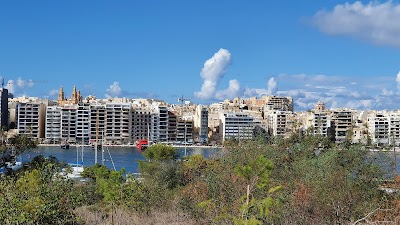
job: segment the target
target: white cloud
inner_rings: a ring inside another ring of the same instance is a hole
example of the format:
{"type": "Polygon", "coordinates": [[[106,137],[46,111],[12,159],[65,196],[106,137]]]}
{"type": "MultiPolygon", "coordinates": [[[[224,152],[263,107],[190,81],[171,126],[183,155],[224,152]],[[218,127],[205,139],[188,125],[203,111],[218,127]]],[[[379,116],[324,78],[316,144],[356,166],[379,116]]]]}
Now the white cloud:
{"type": "Polygon", "coordinates": [[[275,91],[277,86],[277,82],[276,82],[274,77],[272,77],[268,80],[267,87],[267,94],[269,95],[273,95],[273,94],[275,91]]]}
{"type": "Polygon", "coordinates": [[[395,93],[391,90],[388,90],[384,88],[382,91],[382,95],[385,96],[391,96],[395,93]]]}
{"type": "MultiPolygon", "coordinates": [[[[399,93],[394,93],[393,89],[397,88],[396,85],[400,83],[400,75],[396,75],[396,83],[394,82],[395,78],[392,76],[378,76],[364,77],[342,76],[318,75],[294,74],[284,74],[275,77],[277,82],[285,85],[280,85],[280,90],[275,92],[276,95],[293,97],[296,111],[312,109],[320,99],[329,108],[339,108],[344,107],[356,109],[399,109],[400,87],[399,88],[399,93]]],[[[259,93],[267,90],[261,89],[256,89],[246,88],[246,97],[254,96],[254,93],[259,93]]]]}
{"type": "Polygon", "coordinates": [[[227,89],[220,91],[219,90],[216,94],[216,98],[221,100],[226,99],[231,99],[235,97],[238,97],[239,95],[240,90],[240,86],[239,82],[235,79],[229,81],[229,86],[227,89]]]}
{"type": "Polygon", "coordinates": [[[14,80],[9,80],[5,86],[6,90],[7,88],[10,94],[11,93],[15,94],[16,89],[16,85],[14,80]]]}
{"type": "Polygon", "coordinates": [[[221,79],[224,75],[228,66],[231,62],[231,53],[227,50],[222,48],[205,62],[200,75],[203,80],[203,85],[202,83],[201,91],[193,93],[198,98],[204,100],[209,100],[216,97],[214,96],[217,92],[217,87],[221,79]]]}
{"type": "Polygon", "coordinates": [[[399,72],[396,77],[397,88],[400,92],[400,72],[399,72]]]}
{"type": "Polygon", "coordinates": [[[106,98],[118,97],[122,94],[122,90],[120,86],[119,87],[119,82],[114,82],[114,83],[110,85],[110,86],[106,91],[106,95],[105,93],[106,98]]]}
{"type": "Polygon", "coordinates": [[[348,35],[360,39],[366,40],[373,43],[400,47],[400,5],[389,1],[382,3],[376,1],[372,1],[367,4],[363,4],[361,1],[357,1],[352,4],[348,3],[336,5],[332,11],[321,10],[316,13],[313,18],[313,23],[321,32],[331,35],[348,35]]]}
{"type": "Polygon", "coordinates": [[[31,79],[27,80],[24,80],[20,77],[18,77],[16,81],[17,86],[21,88],[30,87],[32,87],[34,84],[32,80],[31,79]]]}
{"type": "Polygon", "coordinates": [[[34,86],[34,82],[30,79],[28,80],[24,80],[20,77],[18,77],[17,80],[8,80],[7,84],[5,86],[9,91],[9,92],[14,94],[14,95],[18,94],[17,92],[21,91],[25,91],[26,88],[30,88],[34,86]]]}

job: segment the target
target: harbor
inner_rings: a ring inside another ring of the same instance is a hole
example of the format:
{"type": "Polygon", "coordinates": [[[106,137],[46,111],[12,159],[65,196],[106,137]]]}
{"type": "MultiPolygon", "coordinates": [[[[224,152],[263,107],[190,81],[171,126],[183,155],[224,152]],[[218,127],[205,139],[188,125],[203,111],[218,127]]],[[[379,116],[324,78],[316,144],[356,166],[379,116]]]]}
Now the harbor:
{"type": "MultiPolygon", "coordinates": [[[[50,146],[46,145],[46,146],[41,145],[34,149],[27,151],[19,157],[22,162],[29,162],[34,156],[42,155],[46,157],[53,156],[57,158],[61,162],[63,161],[67,163],[82,164],[85,166],[90,166],[95,164],[95,151],[91,146],[87,145],[82,147],[81,145],[72,146],[68,149],[64,149],[57,145],[50,146]]],[[[137,160],[145,160],[141,153],[133,146],[104,146],[104,163],[108,168],[113,169],[113,162],[117,171],[125,167],[126,173],[134,173],[138,172],[137,160]]],[[[186,146],[186,153],[188,156],[197,154],[207,158],[218,152],[218,148],[205,146],[186,146]]],[[[102,163],[102,150],[99,149],[97,153],[98,163],[102,163]]],[[[181,156],[185,156],[185,147],[183,146],[178,147],[178,151],[181,156]]]]}

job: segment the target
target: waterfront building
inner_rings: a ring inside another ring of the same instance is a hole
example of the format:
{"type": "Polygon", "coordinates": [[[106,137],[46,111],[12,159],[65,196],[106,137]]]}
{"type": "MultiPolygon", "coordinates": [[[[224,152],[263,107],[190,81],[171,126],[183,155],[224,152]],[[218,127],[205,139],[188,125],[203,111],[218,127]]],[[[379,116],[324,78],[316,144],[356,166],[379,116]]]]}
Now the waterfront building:
{"type": "Polygon", "coordinates": [[[103,140],[104,134],[105,136],[106,114],[106,109],[105,104],[97,103],[94,103],[90,104],[90,138],[89,142],[92,143],[100,143],[100,140],[103,140]]]}
{"type": "Polygon", "coordinates": [[[56,106],[47,106],[46,108],[46,112],[45,133],[45,138],[51,143],[60,143],[61,139],[61,109],[63,108],[56,106]]]}
{"type": "Polygon", "coordinates": [[[130,103],[106,103],[106,121],[105,138],[108,143],[115,144],[127,144],[132,142],[131,135],[132,124],[131,105],[130,103]]]}
{"type": "Polygon", "coordinates": [[[166,106],[162,105],[152,105],[151,110],[151,123],[152,125],[150,131],[152,138],[153,142],[167,142],[168,140],[168,110],[166,106]]]}
{"type": "Polygon", "coordinates": [[[89,119],[90,105],[86,103],[79,103],[76,112],[76,140],[80,143],[85,143],[89,141],[90,129],[90,121],[89,119]]]}
{"type": "Polygon", "coordinates": [[[176,112],[170,111],[168,111],[168,142],[171,143],[176,142],[177,140],[177,117],[176,112]]]}
{"type": "Polygon", "coordinates": [[[134,106],[132,110],[132,136],[133,142],[135,142],[144,139],[151,141],[150,134],[150,128],[152,127],[151,120],[151,115],[150,110],[148,107],[142,106],[134,106]]]}
{"type": "Polygon", "coordinates": [[[191,143],[193,143],[193,122],[192,117],[188,116],[183,116],[185,117],[182,117],[177,120],[176,131],[176,141],[177,141],[184,144],[191,143]]]}
{"type": "Polygon", "coordinates": [[[196,110],[193,118],[193,122],[194,128],[198,131],[196,132],[197,134],[199,139],[197,141],[201,143],[207,143],[208,141],[208,107],[207,107],[203,105],[198,105],[196,108],[196,110]]]}
{"type": "Polygon", "coordinates": [[[77,105],[64,105],[61,109],[61,137],[62,141],[66,141],[72,143],[76,143],[76,138],[77,110],[77,105]]]}
{"type": "Polygon", "coordinates": [[[17,121],[18,133],[26,135],[31,138],[36,139],[40,138],[44,138],[45,124],[45,105],[40,103],[21,103],[17,105],[17,114],[18,112],[17,121]]]}
{"type": "Polygon", "coordinates": [[[220,114],[220,127],[219,125],[220,130],[219,133],[222,134],[222,140],[235,139],[240,140],[253,138],[254,121],[252,117],[251,118],[248,114],[242,113],[233,113],[223,112],[221,113],[220,114]]]}

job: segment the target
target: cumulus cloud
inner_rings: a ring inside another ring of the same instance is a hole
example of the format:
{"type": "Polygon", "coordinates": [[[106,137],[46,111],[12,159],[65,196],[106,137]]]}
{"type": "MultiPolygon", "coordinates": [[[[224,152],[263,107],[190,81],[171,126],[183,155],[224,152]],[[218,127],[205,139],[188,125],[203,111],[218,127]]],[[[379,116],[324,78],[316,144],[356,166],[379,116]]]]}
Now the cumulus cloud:
{"type": "Polygon", "coordinates": [[[30,88],[34,86],[34,83],[32,79],[25,80],[20,77],[19,77],[15,80],[8,80],[7,84],[5,86],[9,91],[9,92],[14,94],[14,95],[18,94],[19,91],[24,91],[28,88],[30,88]]]}
{"type": "Polygon", "coordinates": [[[240,96],[239,95],[240,90],[240,86],[239,82],[235,79],[229,81],[229,86],[227,89],[219,91],[217,91],[216,96],[217,99],[230,99],[236,97],[240,96]]]}
{"type": "Polygon", "coordinates": [[[267,87],[268,87],[267,90],[267,94],[269,95],[273,95],[273,94],[275,91],[277,86],[277,82],[276,82],[274,77],[272,77],[268,80],[267,87]]]}
{"type": "MultiPolygon", "coordinates": [[[[282,74],[275,77],[276,82],[280,84],[284,84],[284,86],[280,86],[280,90],[275,92],[275,95],[293,97],[296,111],[312,109],[320,99],[329,108],[339,108],[344,107],[362,110],[375,109],[398,109],[400,97],[400,72],[395,76],[378,76],[364,77],[344,76],[293,74],[282,74]],[[398,88],[398,94],[391,90],[398,88]]],[[[256,93],[262,93],[266,89],[254,89],[248,88],[246,91],[246,97],[252,96],[256,93]]]]}
{"type": "Polygon", "coordinates": [[[214,96],[217,92],[217,87],[221,79],[226,72],[227,67],[231,64],[231,53],[227,50],[222,48],[217,52],[209,59],[205,62],[200,75],[203,80],[203,83],[200,91],[194,93],[195,97],[204,100],[209,100],[216,97],[214,96]]]}
{"type": "Polygon", "coordinates": [[[400,47],[400,5],[389,1],[382,3],[376,1],[372,1],[366,4],[356,0],[353,4],[349,3],[341,4],[336,5],[332,11],[321,10],[316,13],[312,19],[313,24],[322,32],[331,35],[348,35],[355,38],[362,39],[377,44],[400,47]]]}
{"type": "Polygon", "coordinates": [[[105,93],[106,98],[118,97],[121,96],[122,92],[122,90],[120,86],[119,87],[119,82],[117,82],[115,81],[114,83],[110,85],[110,86],[106,91],[106,95],[105,93]]]}

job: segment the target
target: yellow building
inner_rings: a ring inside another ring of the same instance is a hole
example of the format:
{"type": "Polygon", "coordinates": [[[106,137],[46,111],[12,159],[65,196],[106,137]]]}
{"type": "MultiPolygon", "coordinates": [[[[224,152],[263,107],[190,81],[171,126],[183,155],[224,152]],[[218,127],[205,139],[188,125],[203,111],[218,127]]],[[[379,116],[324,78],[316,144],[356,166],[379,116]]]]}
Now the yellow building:
{"type": "Polygon", "coordinates": [[[72,94],[71,99],[67,99],[64,94],[64,92],[62,86],[60,86],[58,97],[58,106],[62,106],[70,104],[75,104],[82,103],[82,97],[80,91],[78,91],[76,90],[76,86],[74,86],[72,94]]]}

